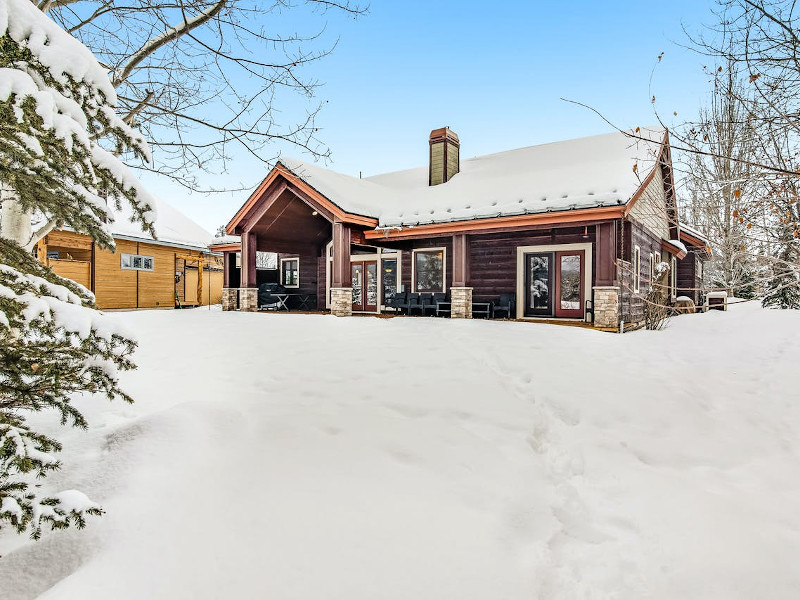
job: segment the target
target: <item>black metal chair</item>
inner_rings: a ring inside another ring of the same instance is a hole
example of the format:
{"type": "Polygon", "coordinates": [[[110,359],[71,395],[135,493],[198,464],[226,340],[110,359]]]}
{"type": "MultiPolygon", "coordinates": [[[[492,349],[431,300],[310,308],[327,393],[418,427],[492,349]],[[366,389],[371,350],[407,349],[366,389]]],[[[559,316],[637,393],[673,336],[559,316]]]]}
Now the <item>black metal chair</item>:
{"type": "Polygon", "coordinates": [[[407,304],[406,300],[407,294],[406,292],[397,292],[387,298],[385,304],[387,309],[392,309],[396,312],[402,312],[403,308],[407,308],[407,304]]]}
{"type": "Polygon", "coordinates": [[[438,293],[434,295],[436,307],[436,311],[435,313],[437,317],[442,316],[451,316],[451,301],[449,297],[449,293],[438,293]]]}
{"type": "Polygon", "coordinates": [[[516,297],[515,293],[502,293],[499,302],[493,305],[493,318],[497,318],[499,317],[498,313],[502,314],[505,313],[506,318],[513,318],[512,315],[515,315],[515,301],[516,297]]]}
{"type": "Polygon", "coordinates": [[[421,293],[420,296],[421,314],[426,315],[428,311],[432,311],[433,314],[435,314],[436,306],[433,300],[434,294],[430,293],[421,293]]]}
{"type": "Polygon", "coordinates": [[[472,317],[475,318],[482,318],[480,317],[490,318],[492,313],[492,302],[472,302],[472,317]]]}
{"type": "Polygon", "coordinates": [[[407,314],[411,315],[415,311],[419,311],[422,315],[422,306],[419,293],[409,293],[407,301],[407,314]]]}

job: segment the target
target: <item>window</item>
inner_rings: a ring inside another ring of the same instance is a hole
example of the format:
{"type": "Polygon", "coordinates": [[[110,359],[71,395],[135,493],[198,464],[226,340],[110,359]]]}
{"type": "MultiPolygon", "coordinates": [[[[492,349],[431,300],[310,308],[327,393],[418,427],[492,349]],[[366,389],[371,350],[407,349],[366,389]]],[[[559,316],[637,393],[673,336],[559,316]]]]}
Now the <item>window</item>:
{"type": "Polygon", "coordinates": [[[445,292],[445,248],[430,249],[413,250],[413,280],[415,292],[445,292]]]}
{"type": "Polygon", "coordinates": [[[299,287],[299,258],[291,258],[287,259],[281,259],[281,282],[284,287],[291,288],[295,288],[299,287]]]}
{"type": "Polygon", "coordinates": [[[656,254],[651,252],[649,255],[649,280],[651,289],[655,282],[656,262],[656,254]]]}
{"type": "Polygon", "coordinates": [[[121,254],[121,268],[124,270],[133,270],[154,271],[154,258],[150,256],[146,256],[134,254],[121,254]]]}
{"type": "Polygon", "coordinates": [[[671,293],[673,300],[677,295],[677,259],[673,256],[671,260],[670,278],[671,282],[671,293]]]}
{"type": "Polygon", "coordinates": [[[638,245],[634,247],[633,266],[633,289],[634,293],[639,293],[640,289],[641,269],[640,247],[638,245]]]}
{"type": "Polygon", "coordinates": [[[392,296],[397,292],[398,272],[398,262],[397,258],[385,258],[381,260],[382,270],[382,303],[385,305],[388,298],[392,296]]]}
{"type": "Polygon", "coordinates": [[[277,253],[257,251],[256,254],[256,270],[277,270],[278,266],[278,257],[277,253]]]}

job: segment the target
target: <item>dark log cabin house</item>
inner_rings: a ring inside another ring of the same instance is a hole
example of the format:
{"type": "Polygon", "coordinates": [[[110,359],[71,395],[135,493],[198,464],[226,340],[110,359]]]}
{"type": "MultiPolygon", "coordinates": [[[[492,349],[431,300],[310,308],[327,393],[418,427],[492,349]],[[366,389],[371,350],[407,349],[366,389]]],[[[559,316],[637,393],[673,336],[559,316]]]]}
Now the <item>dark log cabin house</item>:
{"type": "MultiPolygon", "coordinates": [[[[223,309],[256,310],[259,274],[256,268],[256,252],[278,252],[281,282],[298,293],[315,295],[318,307],[340,316],[383,311],[388,297],[397,292],[445,292],[451,296],[453,317],[472,317],[472,303],[496,301],[502,293],[515,293],[517,319],[573,319],[590,321],[601,329],[642,322],[645,296],[656,263],[681,261],[688,254],[678,221],[668,134],[661,128],[609,134],[530,147],[461,160],[459,137],[447,127],[430,132],[428,166],[365,178],[355,178],[300,161],[281,159],[227,225],[226,233],[241,239],[210,246],[225,253],[223,309]]],[[[688,288],[700,288],[698,281],[680,281],[688,288]]],[[[673,277],[672,296],[678,295],[677,277],[673,277]]]]}

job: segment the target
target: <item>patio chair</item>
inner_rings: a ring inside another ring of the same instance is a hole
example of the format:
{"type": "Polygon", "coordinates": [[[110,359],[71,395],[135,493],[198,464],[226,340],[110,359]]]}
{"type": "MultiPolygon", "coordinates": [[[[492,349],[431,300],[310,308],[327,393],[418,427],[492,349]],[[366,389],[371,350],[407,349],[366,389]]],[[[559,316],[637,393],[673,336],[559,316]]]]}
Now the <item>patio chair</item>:
{"type": "Polygon", "coordinates": [[[406,298],[406,292],[397,292],[386,298],[385,305],[387,309],[393,309],[396,313],[401,311],[407,307],[406,298]]]}
{"type": "Polygon", "coordinates": [[[515,314],[515,293],[504,293],[500,295],[500,299],[498,303],[494,304],[493,309],[493,318],[498,318],[498,313],[502,314],[504,313],[506,318],[512,318],[512,315],[515,314]]]}
{"type": "Polygon", "coordinates": [[[436,316],[451,316],[451,302],[449,297],[449,293],[438,293],[434,295],[436,307],[436,316]]]}
{"type": "Polygon", "coordinates": [[[433,293],[421,293],[420,296],[421,313],[423,316],[429,311],[435,314],[436,307],[433,301],[433,293]]]}
{"type": "Polygon", "coordinates": [[[407,306],[407,314],[411,315],[415,311],[419,311],[422,315],[422,305],[420,301],[420,293],[411,293],[408,295],[407,306]]]}
{"type": "Polygon", "coordinates": [[[492,302],[472,302],[472,318],[479,318],[484,317],[488,319],[492,313],[492,302]]]}

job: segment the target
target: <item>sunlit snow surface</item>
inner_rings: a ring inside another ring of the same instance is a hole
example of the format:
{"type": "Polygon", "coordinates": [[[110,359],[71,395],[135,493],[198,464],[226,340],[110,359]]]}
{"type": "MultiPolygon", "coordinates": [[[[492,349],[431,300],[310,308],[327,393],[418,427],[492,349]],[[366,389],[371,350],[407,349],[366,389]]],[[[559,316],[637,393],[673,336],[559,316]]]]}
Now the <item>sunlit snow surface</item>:
{"type": "Polygon", "coordinates": [[[28,598],[103,600],[254,598],[372,600],[378,599],[685,598],[796,598],[800,583],[800,367],[800,312],[769,311],[747,304],[723,313],[681,316],[661,332],[636,332],[622,336],[574,328],[518,323],[412,318],[383,319],[209,311],[142,311],[115,315],[140,338],[139,371],[124,376],[125,388],[138,400],[133,406],[90,398],[79,402],[91,422],[91,430],[62,432],[65,468],[45,483],[53,489],[79,489],[104,506],[107,516],[90,519],[86,530],[48,533],[37,544],[10,534],[0,537],[0,596],[5,600],[28,598]]]}

